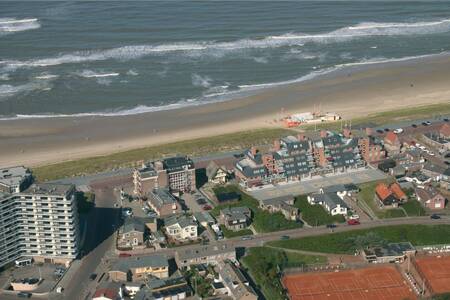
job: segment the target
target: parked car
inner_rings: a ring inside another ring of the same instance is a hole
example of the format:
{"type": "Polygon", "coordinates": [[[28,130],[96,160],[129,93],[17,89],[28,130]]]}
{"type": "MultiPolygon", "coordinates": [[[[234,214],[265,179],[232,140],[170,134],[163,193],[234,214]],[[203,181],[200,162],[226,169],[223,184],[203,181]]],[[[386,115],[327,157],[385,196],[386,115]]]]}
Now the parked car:
{"type": "Polygon", "coordinates": [[[132,255],[128,253],[121,253],[120,252],[119,257],[123,257],[121,258],[126,257],[131,257],[132,255]]]}
{"type": "Polygon", "coordinates": [[[445,122],[449,122],[449,119],[448,118],[444,118],[443,121],[445,122]]]}
{"type": "Polygon", "coordinates": [[[26,292],[20,292],[16,295],[20,298],[30,298],[32,295],[32,293],[26,292]]]}
{"type": "Polygon", "coordinates": [[[96,279],[97,275],[96,273],[92,273],[89,277],[89,279],[93,281],[94,280],[96,279]]]}
{"type": "Polygon", "coordinates": [[[203,206],[203,210],[207,211],[212,209],[213,208],[209,205],[207,204],[203,206]]]}
{"type": "Polygon", "coordinates": [[[335,224],[328,224],[327,223],[326,228],[328,228],[332,229],[337,227],[337,225],[335,224]]]}
{"type": "Polygon", "coordinates": [[[347,222],[348,225],[358,225],[361,223],[357,220],[353,219],[349,219],[347,222]]]}
{"type": "Polygon", "coordinates": [[[283,240],[289,240],[290,238],[290,236],[284,235],[283,236],[282,235],[280,239],[283,240]]]}
{"type": "Polygon", "coordinates": [[[403,133],[404,130],[402,128],[398,128],[393,131],[393,132],[397,134],[403,133]]]}
{"type": "Polygon", "coordinates": [[[441,216],[437,214],[433,214],[429,217],[432,219],[441,219],[441,216]]]}
{"type": "Polygon", "coordinates": [[[203,205],[207,203],[205,199],[204,198],[200,198],[195,201],[199,204],[197,205],[203,205]]]}
{"type": "Polygon", "coordinates": [[[385,132],[389,132],[391,130],[389,128],[385,128],[384,130],[385,132]]]}
{"type": "Polygon", "coordinates": [[[254,238],[251,236],[245,236],[240,239],[244,241],[248,240],[252,240],[254,238]]]}
{"type": "Polygon", "coordinates": [[[358,216],[360,215],[354,214],[348,218],[354,220],[359,220],[360,217],[358,216]]]}
{"type": "Polygon", "coordinates": [[[415,124],[410,125],[414,128],[417,128],[417,125],[415,124]]]}
{"type": "Polygon", "coordinates": [[[379,129],[375,131],[378,133],[382,134],[385,132],[383,130],[379,129]]]}

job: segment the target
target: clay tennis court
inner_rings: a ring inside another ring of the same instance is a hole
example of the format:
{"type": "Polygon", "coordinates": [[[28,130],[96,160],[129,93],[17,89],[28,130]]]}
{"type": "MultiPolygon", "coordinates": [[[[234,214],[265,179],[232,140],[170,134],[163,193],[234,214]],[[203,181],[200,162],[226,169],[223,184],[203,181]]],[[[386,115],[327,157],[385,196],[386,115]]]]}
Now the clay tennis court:
{"type": "Polygon", "coordinates": [[[320,300],[324,299],[331,300],[355,300],[359,299],[370,300],[394,300],[417,299],[416,296],[405,282],[400,273],[392,266],[386,266],[384,267],[373,267],[362,269],[348,270],[336,272],[304,273],[300,274],[286,275],[282,280],[284,285],[288,290],[289,295],[291,300],[320,300]]]}
{"type": "Polygon", "coordinates": [[[438,294],[446,292],[450,292],[450,256],[430,256],[428,257],[421,257],[415,259],[415,265],[417,270],[420,275],[425,281],[427,286],[433,294],[438,294]]]}

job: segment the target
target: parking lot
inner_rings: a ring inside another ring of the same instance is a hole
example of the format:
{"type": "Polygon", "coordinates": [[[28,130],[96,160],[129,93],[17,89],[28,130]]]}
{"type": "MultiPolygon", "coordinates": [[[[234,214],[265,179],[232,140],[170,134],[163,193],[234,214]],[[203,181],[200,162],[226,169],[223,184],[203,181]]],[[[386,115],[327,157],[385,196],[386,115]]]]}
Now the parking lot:
{"type": "Polygon", "coordinates": [[[317,192],[320,188],[340,184],[347,184],[351,183],[356,184],[385,179],[387,175],[376,169],[368,168],[370,169],[357,170],[347,173],[335,175],[329,175],[325,177],[322,176],[297,182],[273,186],[261,189],[254,190],[249,192],[254,198],[261,200],[269,199],[282,196],[293,195],[302,195],[317,192]]]}

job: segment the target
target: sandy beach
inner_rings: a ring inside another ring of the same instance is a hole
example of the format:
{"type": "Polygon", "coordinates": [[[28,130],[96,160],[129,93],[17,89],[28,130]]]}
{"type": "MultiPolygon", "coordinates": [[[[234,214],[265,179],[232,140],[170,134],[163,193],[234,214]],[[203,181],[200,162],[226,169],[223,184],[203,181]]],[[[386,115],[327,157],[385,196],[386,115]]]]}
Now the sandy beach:
{"type": "Polygon", "coordinates": [[[312,111],[315,105],[321,105],[323,111],[332,111],[341,115],[346,119],[388,110],[450,101],[450,55],[439,56],[406,61],[347,67],[307,81],[269,88],[251,96],[214,104],[135,115],[115,117],[92,117],[9,120],[0,121],[0,166],[24,165],[33,166],[80,158],[107,154],[146,146],[265,127],[282,126],[274,122],[283,108],[286,113],[312,111]]]}

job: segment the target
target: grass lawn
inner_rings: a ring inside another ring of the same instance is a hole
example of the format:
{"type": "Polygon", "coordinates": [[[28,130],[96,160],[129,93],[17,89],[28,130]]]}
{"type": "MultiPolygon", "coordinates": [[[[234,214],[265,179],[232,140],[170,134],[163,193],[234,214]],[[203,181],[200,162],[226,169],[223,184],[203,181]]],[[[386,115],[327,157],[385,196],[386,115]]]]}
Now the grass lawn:
{"type": "Polygon", "coordinates": [[[213,189],[215,193],[231,192],[235,192],[241,194],[241,200],[230,204],[225,204],[216,206],[211,212],[212,215],[216,217],[220,214],[220,210],[227,207],[235,207],[242,206],[250,208],[252,211],[252,224],[255,230],[261,233],[277,231],[302,227],[303,224],[292,221],[285,219],[281,212],[272,214],[259,208],[259,204],[257,200],[249,195],[243,192],[236,186],[231,185],[223,187],[213,189]]]}
{"type": "Polygon", "coordinates": [[[33,174],[38,181],[46,181],[55,179],[96,173],[109,170],[120,167],[130,167],[135,166],[138,161],[145,160],[151,160],[179,154],[193,156],[198,156],[218,152],[237,150],[248,148],[253,145],[259,145],[272,143],[274,139],[292,133],[292,131],[286,129],[264,129],[248,131],[189,140],[125,151],[103,156],[100,156],[69,161],[33,168],[33,174]]]}
{"type": "Polygon", "coordinates": [[[220,228],[223,233],[225,238],[231,238],[236,237],[249,235],[253,235],[253,232],[249,229],[245,229],[237,231],[233,231],[228,229],[223,225],[220,225],[220,228]]]}
{"type": "Polygon", "coordinates": [[[418,200],[410,199],[407,203],[403,204],[402,207],[406,212],[408,215],[409,216],[423,216],[426,214],[425,210],[418,200]]]}
{"type": "Polygon", "coordinates": [[[266,247],[249,248],[248,254],[241,259],[242,263],[254,280],[259,289],[262,291],[266,299],[277,300],[285,299],[279,276],[279,270],[292,265],[299,266],[303,264],[322,263],[326,263],[326,257],[322,256],[309,256],[266,247]]]}
{"type": "MultiPolygon", "coordinates": [[[[372,182],[366,183],[360,185],[360,191],[358,195],[360,201],[364,201],[368,205],[378,218],[391,218],[404,217],[406,216],[403,210],[398,208],[386,209],[380,209],[374,198],[375,196],[375,188],[381,181],[372,182]]],[[[393,180],[389,179],[385,181],[388,183],[393,180]]]]}
{"type": "Polygon", "coordinates": [[[389,227],[378,227],[371,229],[364,229],[345,232],[341,232],[290,240],[269,242],[268,244],[277,247],[290,249],[310,251],[327,253],[348,254],[354,254],[356,247],[352,239],[359,236],[363,236],[371,232],[388,242],[404,242],[408,241],[417,246],[439,244],[445,244],[450,243],[450,225],[398,225],[389,227]]]}
{"type": "Polygon", "coordinates": [[[333,216],[327,213],[325,209],[320,205],[313,205],[309,204],[307,200],[307,196],[300,196],[296,198],[294,205],[300,209],[302,219],[311,226],[318,226],[326,224],[337,223],[341,223],[345,222],[345,217],[341,215],[333,216]]]}

